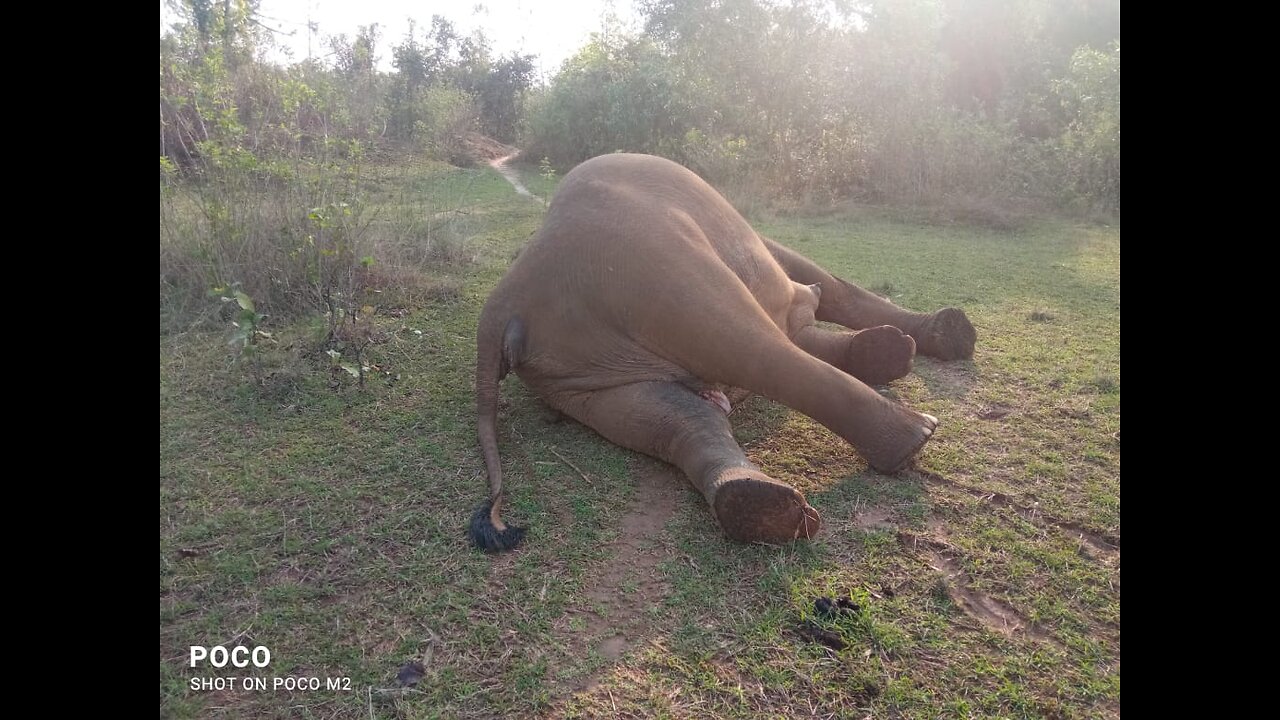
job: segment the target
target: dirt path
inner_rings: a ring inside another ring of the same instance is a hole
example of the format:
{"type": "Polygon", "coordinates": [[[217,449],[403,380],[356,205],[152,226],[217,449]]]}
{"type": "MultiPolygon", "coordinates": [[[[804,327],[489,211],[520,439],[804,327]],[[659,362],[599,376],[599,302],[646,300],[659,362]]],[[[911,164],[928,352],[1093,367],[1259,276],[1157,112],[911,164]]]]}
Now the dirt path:
{"type": "Polygon", "coordinates": [[[658,565],[670,555],[664,537],[666,523],[676,514],[684,479],[668,467],[643,468],[635,473],[636,491],[619,524],[620,536],[606,548],[611,559],[593,570],[584,592],[584,603],[569,610],[556,629],[558,644],[565,648],[566,656],[553,663],[553,676],[595,654],[599,656],[600,664],[587,672],[579,674],[558,689],[561,696],[593,689],[599,681],[625,653],[640,644],[653,632],[652,613],[669,591],[658,565]]]}
{"type": "Polygon", "coordinates": [[[518,154],[518,151],[489,161],[489,165],[502,175],[506,180],[512,184],[518,194],[537,200],[538,198],[531,193],[523,184],[514,170],[506,165],[507,162],[518,154]]]}

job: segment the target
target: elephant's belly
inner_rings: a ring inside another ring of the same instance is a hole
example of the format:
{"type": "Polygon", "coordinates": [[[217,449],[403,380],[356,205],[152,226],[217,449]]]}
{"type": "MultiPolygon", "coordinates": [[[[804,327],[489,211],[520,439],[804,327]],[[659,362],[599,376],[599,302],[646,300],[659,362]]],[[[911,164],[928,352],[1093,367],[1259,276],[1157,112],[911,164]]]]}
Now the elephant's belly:
{"type": "Polygon", "coordinates": [[[558,396],[591,392],[639,382],[679,382],[693,387],[703,384],[685,369],[630,341],[603,343],[584,351],[571,345],[545,347],[532,354],[526,362],[515,368],[515,372],[530,389],[554,407],[558,396]]]}

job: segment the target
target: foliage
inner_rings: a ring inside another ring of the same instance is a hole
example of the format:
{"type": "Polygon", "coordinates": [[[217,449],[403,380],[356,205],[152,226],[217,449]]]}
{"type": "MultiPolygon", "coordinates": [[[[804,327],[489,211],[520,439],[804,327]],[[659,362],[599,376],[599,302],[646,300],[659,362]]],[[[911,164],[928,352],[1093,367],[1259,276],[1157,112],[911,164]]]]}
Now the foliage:
{"type": "MultiPolygon", "coordinates": [[[[379,256],[358,179],[373,161],[409,154],[469,165],[473,130],[522,145],[525,157],[542,158],[558,173],[594,155],[618,151],[650,152],[675,159],[707,177],[748,213],[757,201],[807,204],[859,198],[991,209],[1022,198],[1046,200],[1079,212],[1119,212],[1120,111],[1118,3],[1044,0],[868,0],[864,2],[801,0],[643,0],[644,30],[630,35],[609,26],[569,59],[547,85],[535,88],[530,55],[496,56],[483,32],[465,35],[440,15],[389,44],[390,73],[379,64],[380,32],[375,25],[329,39],[327,56],[282,66],[262,60],[273,41],[258,20],[257,0],[170,0],[179,20],[160,37],[161,317],[190,318],[211,288],[235,282],[274,315],[358,307],[360,288],[370,272],[359,260],[379,256]]],[[[400,206],[394,242],[407,248],[427,220],[400,206]]]]}
{"type": "Polygon", "coordinates": [[[914,201],[963,196],[1033,198],[1119,211],[1119,3],[1090,3],[897,0],[846,2],[735,0],[707,3],[686,0],[647,0],[640,4],[647,23],[639,36],[600,35],[569,60],[529,108],[525,146],[564,169],[596,154],[621,150],[658,153],[683,162],[723,186],[769,188],[777,197],[826,200],[854,195],[914,201]]]}
{"type": "Polygon", "coordinates": [[[318,159],[294,158],[265,159],[249,149],[206,140],[196,145],[199,152],[184,175],[162,158],[160,188],[160,302],[162,326],[199,316],[209,288],[236,287],[274,314],[288,315],[325,310],[359,294],[369,275],[361,259],[375,255],[363,204],[358,191],[362,157],[358,145],[334,141],[322,145],[318,159]]]}
{"type": "Polygon", "coordinates": [[[407,35],[391,48],[392,74],[379,70],[377,48],[381,38],[377,25],[362,26],[352,39],[343,34],[329,38],[327,62],[311,59],[284,67],[257,59],[273,42],[256,20],[257,2],[250,0],[210,4],[209,0],[172,0],[180,21],[160,37],[160,154],[184,169],[191,167],[202,151],[199,144],[212,142],[223,148],[244,148],[258,155],[310,155],[328,141],[354,141],[366,150],[389,144],[425,152],[432,157],[458,159],[456,139],[468,130],[480,130],[501,140],[513,141],[523,113],[524,99],[533,81],[533,58],[524,54],[494,57],[482,33],[463,38],[448,19],[435,15],[424,32],[412,24],[407,35]]]}
{"type": "Polygon", "coordinates": [[[260,342],[273,340],[272,334],[262,329],[267,316],[257,312],[253,300],[241,291],[237,290],[228,295],[222,295],[221,300],[225,303],[235,303],[239,310],[235,319],[231,321],[234,331],[228,343],[236,351],[238,358],[251,358],[255,355],[260,342]]]}
{"type": "MultiPolygon", "coordinates": [[[[556,171],[549,158],[544,156],[539,164],[539,176],[546,181],[547,186],[554,186],[557,176],[556,171]]],[[[543,198],[544,202],[544,206],[549,204],[549,195],[544,194],[543,198]]]]}
{"type": "Polygon", "coordinates": [[[692,123],[687,111],[674,96],[678,88],[672,73],[674,68],[654,43],[641,37],[616,41],[597,36],[566,63],[550,86],[533,101],[525,147],[528,155],[549,157],[556,166],[566,168],[597,155],[622,150],[678,157],[679,145],[673,138],[680,138],[692,123]]]}
{"type": "MultiPolygon", "coordinates": [[[[377,26],[362,26],[354,37],[331,37],[327,62],[312,60],[281,66],[260,59],[273,42],[258,20],[255,0],[172,0],[179,21],[162,34],[160,46],[160,284],[162,329],[209,315],[208,289],[236,285],[272,314],[285,316],[359,308],[374,257],[384,257],[388,247],[375,247],[375,228],[396,246],[408,246],[408,235],[440,204],[431,198],[398,204],[396,216],[379,222],[367,212],[361,178],[372,160],[393,152],[470,164],[463,138],[477,127],[506,138],[515,133],[534,66],[528,56],[493,58],[482,35],[461,38],[448,21],[436,16],[424,34],[413,28],[391,51],[394,74],[379,70],[377,26]]],[[[429,233],[411,240],[434,252],[449,250],[429,233]]]]}
{"type": "Polygon", "coordinates": [[[1071,180],[1076,199],[1098,205],[1103,209],[1119,211],[1120,203],[1120,48],[1118,42],[1104,52],[1083,46],[1073,54],[1068,76],[1056,84],[1055,88],[1072,120],[1062,138],[1067,175],[1071,180]]]}

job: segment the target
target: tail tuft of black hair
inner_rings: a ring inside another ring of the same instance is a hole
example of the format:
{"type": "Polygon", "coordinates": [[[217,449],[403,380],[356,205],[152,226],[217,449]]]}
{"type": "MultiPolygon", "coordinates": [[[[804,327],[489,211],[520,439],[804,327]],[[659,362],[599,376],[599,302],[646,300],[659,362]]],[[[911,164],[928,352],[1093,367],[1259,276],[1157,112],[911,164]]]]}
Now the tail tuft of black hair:
{"type": "Polygon", "coordinates": [[[485,502],[473,515],[470,522],[468,533],[472,543],[478,548],[488,552],[502,552],[516,548],[524,537],[526,529],[513,526],[507,526],[502,530],[498,530],[491,518],[492,502],[485,502]]]}

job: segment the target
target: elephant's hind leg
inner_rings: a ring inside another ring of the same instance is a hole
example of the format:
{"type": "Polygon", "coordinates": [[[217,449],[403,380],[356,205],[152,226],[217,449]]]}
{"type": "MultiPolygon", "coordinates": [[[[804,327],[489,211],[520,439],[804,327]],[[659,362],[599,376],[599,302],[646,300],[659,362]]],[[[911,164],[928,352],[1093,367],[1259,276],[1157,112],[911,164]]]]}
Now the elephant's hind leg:
{"type": "Polygon", "coordinates": [[[956,308],[945,308],[932,313],[917,313],[902,308],[862,288],[834,276],[804,256],[771,240],[762,237],[765,246],[793,281],[807,285],[818,284],[823,288],[816,316],[818,320],[833,322],[856,330],[888,325],[899,328],[914,339],[920,353],[945,360],[972,358],[976,339],[976,332],[964,312],[956,308]]]}
{"type": "Polygon", "coordinates": [[[812,537],[821,526],[820,516],[796,489],[768,477],[751,463],[733,438],[729,422],[721,407],[684,385],[672,382],[640,382],[602,390],[557,397],[556,406],[614,443],[673,464],[680,468],[706,499],[716,519],[729,537],[738,541],[776,543],[812,537]]]}
{"type": "Polygon", "coordinates": [[[662,328],[662,339],[653,341],[661,355],[705,382],[722,384],[761,394],[810,416],[846,440],[877,470],[893,473],[906,465],[929,440],[938,420],[891,402],[854,377],[804,351],[789,338],[735,276],[722,282],[715,273],[730,274],[727,268],[710,264],[688,269],[722,290],[718,312],[692,311],[679,297],[659,296],[644,308],[645,324],[662,328]]]}

